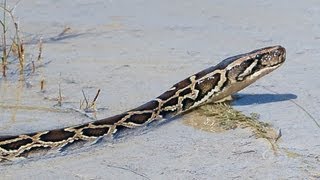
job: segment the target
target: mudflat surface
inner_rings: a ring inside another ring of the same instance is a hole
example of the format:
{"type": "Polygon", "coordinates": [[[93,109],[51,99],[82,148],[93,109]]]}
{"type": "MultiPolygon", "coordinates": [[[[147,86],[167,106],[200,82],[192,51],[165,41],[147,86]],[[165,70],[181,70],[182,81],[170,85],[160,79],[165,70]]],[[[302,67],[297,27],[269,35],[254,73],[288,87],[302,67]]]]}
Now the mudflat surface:
{"type": "Polygon", "coordinates": [[[227,57],[246,52],[265,46],[280,44],[287,49],[287,61],[282,67],[239,93],[241,98],[234,102],[233,107],[247,114],[254,112],[260,114],[260,119],[271,124],[282,131],[282,136],[279,142],[279,152],[275,155],[267,141],[254,138],[248,129],[239,129],[218,133],[205,132],[183,124],[183,116],[158,127],[152,128],[114,142],[105,142],[86,148],[62,154],[57,153],[53,156],[33,159],[10,164],[0,164],[1,179],[173,179],[320,179],[320,126],[320,83],[319,63],[320,51],[320,9],[318,1],[218,1],[148,1],[138,0],[124,1],[120,0],[94,1],[78,0],[74,1],[21,1],[15,10],[27,48],[26,52],[29,59],[36,59],[38,38],[43,37],[43,57],[42,62],[46,66],[37,68],[35,73],[22,77],[14,73],[8,79],[0,78],[0,135],[11,135],[32,132],[78,124],[92,120],[76,112],[54,108],[60,83],[64,106],[77,108],[82,97],[82,88],[92,100],[98,88],[102,90],[97,102],[97,108],[104,108],[97,112],[97,118],[107,117],[135,107],[157,96],[166,90],[173,84],[192,74],[217,63],[227,57]],[[63,38],[56,38],[66,27],[71,28],[63,38]],[[40,80],[45,79],[45,92],[40,92],[40,80]]]}

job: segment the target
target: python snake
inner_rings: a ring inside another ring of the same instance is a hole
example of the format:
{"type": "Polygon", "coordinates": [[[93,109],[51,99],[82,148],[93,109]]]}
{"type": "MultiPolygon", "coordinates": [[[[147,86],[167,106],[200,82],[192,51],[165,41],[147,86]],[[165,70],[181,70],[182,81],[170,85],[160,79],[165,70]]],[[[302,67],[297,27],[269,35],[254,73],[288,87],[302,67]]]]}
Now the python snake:
{"type": "Polygon", "coordinates": [[[210,67],[183,80],[173,85],[170,89],[154,99],[136,108],[114,116],[99,120],[76,126],[14,136],[4,136],[0,137],[0,161],[9,160],[23,156],[38,149],[53,148],[60,148],[78,141],[83,141],[94,140],[106,136],[112,136],[118,131],[124,128],[133,128],[143,126],[152,122],[171,118],[205,103],[218,101],[239,91],[254,82],[261,77],[269,73],[284,63],[286,56],[286,49],[280,46],[273,46],[255,50],[251,52],[231,57],[224,60],[215,66],[210,67]]]}

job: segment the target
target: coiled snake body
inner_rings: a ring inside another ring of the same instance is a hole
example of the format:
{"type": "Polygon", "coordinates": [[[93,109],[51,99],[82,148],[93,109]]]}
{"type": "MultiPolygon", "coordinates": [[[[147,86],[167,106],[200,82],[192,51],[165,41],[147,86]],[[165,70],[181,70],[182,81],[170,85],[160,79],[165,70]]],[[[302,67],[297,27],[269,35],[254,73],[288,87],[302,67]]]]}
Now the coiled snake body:
{"type": "Polygon", "coordinates": [[[216,102],[244,88],[280,66],[285,60],[286,53],[285,48],[278,46],[273,46],[260,49],[247,53],[228,58],[217,65],[208,68],[185,79],[172,86],[169,90],[165,92],[156,98],[136,108],[118,115],[76,126],[14,136],[6,136],[0,137],[0,161],[5,160],[10,160],[28,153],[40,148],[55,148],[65,146],[77,141],[83,140],[87,141],[103,137],[108,135],[112,136],[119,130],[123,128],[132,128],[142,126],[154,121],[171,118],[182,113],[207,102],[216,102]]]}

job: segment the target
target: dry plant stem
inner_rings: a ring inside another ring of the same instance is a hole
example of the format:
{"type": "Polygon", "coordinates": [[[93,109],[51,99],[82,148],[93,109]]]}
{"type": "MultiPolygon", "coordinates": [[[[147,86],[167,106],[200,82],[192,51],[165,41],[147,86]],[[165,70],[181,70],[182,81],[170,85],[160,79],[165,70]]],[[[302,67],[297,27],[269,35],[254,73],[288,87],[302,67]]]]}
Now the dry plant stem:
{"type": "Polygon", "coordinates": [[[14,42],[17,46],[18,50],[18,56],[21,70],[23,70],[24,66],[23,67],[24,63],[24,48],[23,43],[20,37],[19,28],[18,23],[16,21],[14,16],[12,12],[14,10],[12,9],[10,10],[6,9],[5,10],[10,16],[14,24],[15,30],[15,35],[14,42]]]}
{"type": "Polygon", "coordinates": [[[89,101],[84,92],[84,90],[82,90],[82,93],[84,98],[83,102],[81,99],[80,102],[80,109],[84,109],[86,111],[90,109],[94,111],[96,111],[95,109],[96,101],[99,95],[101,90],[99,88],[92,102],[90,104],[89,101]],[[85,107],[84,105],[85,102],[85,107]]]}
{"type": "Polygon", "coordinates": [[[63,31],[59,34],[58,33],[58,37],[60,37],[64,35],[69,31],[72,29],[69,27],[65,27],[63,31]]]}
{"type": "MultiPolygon", "coordinates": [[[[296,106],[306,113],[309,118],[315,123],[318,128],[320,128],[320,122],[319,124],[315,117],[312,116],[311,113],[309,113],[306,109],[296,102],[294,100],[290,99],[289,101],[296,105],[296,106]]],[[[275,91],[274,91],[269,88],[265,86],[260,86],[263,88],[269,91],[279,95],[279,93],[275,91]]]]}
{"type": "MultiPolygon", "coordinates": [[[[39,40],[38,48],[39,46],[39,51],[38,55],[37,60],[40,65],[43,65],[42,58],[43,45],[42,36],[39,40]]],[[[44,91],[45,79],[46,78],[42,77],[40,84],[41,82],[41,91],[44,91]]],[[[42,75],[43,76],[43,72],[40,67],[40,72],[42,75]]]]}
{"type": "Polygon", "coordinates": [[[33,60],[32,61],[32,73],[35,73],[35,64],[33,60]]]}
{"type": "Polygon", "coordinates": [[[86,109],[88,107],[89,103],[83,90],[82,88],[82,92],[84,99],[84,100],[86,103],[86,109]]]}
{"type": "MultiPolygon", "coordinates": [[[[1,23],[3,30],[2,38],[3,48],[2,65],[3,73],[3,77],[6,77],[6,73],[7,57],[7,49],[6,45],[7,47],[6,38],[6,12],[4,9],[3,16],[3,21],[1,21],[1,23]]],[[[6,9],[6,0],[4,0],[3,4],[5,9],[6,9]]]]}
{"type": "Polygon", "coordinates": [[[91,106],[94,106],[97,99],[99,95],[101,90],[99,88],[97,92],[97,93],[93,100],[91,104],[91,106]]]}
{"type": "MultiPolygon", "coordinates": [[[[3,13],[3,21],[1,21],[1,22],[3,29],[3,47],[4,45],[3,52],[3,58],[4,56],[3,65],[3,69],[6,70],[7,58],[9,53],[8,53],[6,48],[7,44],[6,39],[6,33],[7,29],[6,24],[6,14],[7,12],[10,16],[14,25],[15,29],[15,37],[14,35],[12,46],[11,44],[10,49],[11,51],[14,45],[17,47],[18,51],[18,55],[20,66],[20,73],[22,74],[24,66],[24,48],[23,43],[20,37],[19,32],[19,28],[18,23],[17,23],[13,14],[13,11],[17,5],[20,1],[17,2],[13,8],[9,9],[7,9],[6,2],[6,0],[4,0],[3,4],[4,6],[0,8],[2,8],[4,12],[3,13]]],[[[5,75],[5,71],[4,70],[3,75],[5,75]]]]}
{"type": "Polygon", "coordinates": [[[43,44],[42,39],[41,37],[39,40],[39,52],[37,60],[40,61],[42,56],[42,48],[43,44]]]}
{"type": "Polygon", "coordinates": [[[62,106],[62,97],[61,84],[61,72],[60,74],[59,82],[59,86],[58,93],[59,93],[58,98],[58,105],[61,106],[62,106]]]}
{"type": "Polygon", "coordinates": [[[3,77],[6,77],[6,60],[5,59],[7,58],[2,57],[2,73],[3,77]]]}
{"type": "Polygon", "coordinates": [[[96,101],[99,95],[101,90],[99,88],[93,100],[88,108],[89,108],[95,112],[96,112],[96,101]]]}
{"type": "Polygon", "coordinates": [[[40,90],[43,91],[44,89],[44,84],[45,82],[43,78],[40,82],[40,90]]]}
{"type": "Polygon", "coordinates": [[[58,104],[60,107],[62,104],[62,97],[61,86],[59,82],[59,91],[58,104]]]}
{"type": "Polygon", "coordinates": [[[81,110],[83,106],[83,102],[85,102],[80,99],[79,106],[80,111],[81,110]]]}
{"type": "Polygon", "coordinates": [[[19,27],[17,23],[15,21],[14,23],[16,31],[16,41],[18,49],[18,55],[21,71],[22,72],[24,68],[24,48],[23,41],[20,39],[19,34],[19,27]]]}

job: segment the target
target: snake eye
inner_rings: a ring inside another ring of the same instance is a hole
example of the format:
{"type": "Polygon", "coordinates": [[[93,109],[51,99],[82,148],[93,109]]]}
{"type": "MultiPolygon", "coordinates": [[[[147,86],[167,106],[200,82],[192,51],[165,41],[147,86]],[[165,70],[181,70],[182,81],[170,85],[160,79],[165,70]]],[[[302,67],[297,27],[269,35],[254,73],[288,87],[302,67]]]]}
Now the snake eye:
{"type": "Polygon", "coordinates": [[[261,59],[261,54],[257,54],[255,58],[257,59],[261,59]]]}
{"type": "Polygon", "coordinates": [[[273,56],[275,56],[276,57],[281,55],[280,51],[276,50],[275,52],[274,50],[273,56]]]}

